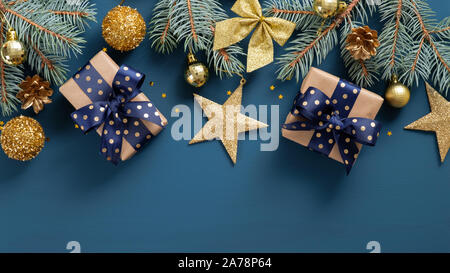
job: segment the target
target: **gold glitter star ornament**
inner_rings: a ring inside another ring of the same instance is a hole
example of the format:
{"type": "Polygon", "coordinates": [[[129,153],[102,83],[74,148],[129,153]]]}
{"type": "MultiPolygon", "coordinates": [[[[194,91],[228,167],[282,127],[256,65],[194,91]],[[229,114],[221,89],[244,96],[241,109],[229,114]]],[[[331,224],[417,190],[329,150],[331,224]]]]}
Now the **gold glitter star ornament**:
{"type": "Polygon", "coordinates": [[[246,80],[242,79],[238,87],[223,105],[218,104],[201,96],[194,94],[195,99],[203,110],[209,120],[199,132],[194,137],[188,144],[192,144],[202,142],[207,140],[220,139],[231,159],[235,165],[237,158],[238,137],[239,133],[268,127],[268,125],[251,118],[242,114],[241,113],[242,89],[246,80]]]}
{"type": "Polygon", "coordinates": [[[411,130],[434,131],[437,139],[441,161],[443,163],[450,147],[450,102],[448,101],[427,83],[426,84],[426,88],[430,106],[431,112],[427,115],[412,123],[405,127],[405,129],[411,130]]]}
{"type": "Polygon", "coordinates": [[[121,51],[129,51],[135,49],[143,40],[146,34],[146,24],[142,16],[137,10],[127,6],[123,6],[119,5],[109,11],[103,20],[102,27],[102,34],[106,42],[115,49],[121,51]]]}
{"type": "Polygon", "coordinates": [[[215,29],[214,46],[213,50],[217,50],[228,47],[242,40],[249,35],[252,30],[256,28],[249,42],[247,60],[247,72],[251,72],[260,68],[272,62],[274,51],[272,39],[276,41],[280,46],[284,45],[292,34],[296,26],[295,23],[280,18],[270,17],[263,17],[262,10],[258,0],[237,0],[231,10],[235,13],[240,16],[222,21],[217,23],[215,29]]]}
{"type": "Polygon", "coordinates": [[[21,161],[27,161],[36,157],[40,152],[44,146],[45,141],[45,137],[43,129],[39,122],[32,118],[23,116],[19,116],[10,120],[5,126],[1,132],[0,140],[2,149],[9,158],[21,161]]]}

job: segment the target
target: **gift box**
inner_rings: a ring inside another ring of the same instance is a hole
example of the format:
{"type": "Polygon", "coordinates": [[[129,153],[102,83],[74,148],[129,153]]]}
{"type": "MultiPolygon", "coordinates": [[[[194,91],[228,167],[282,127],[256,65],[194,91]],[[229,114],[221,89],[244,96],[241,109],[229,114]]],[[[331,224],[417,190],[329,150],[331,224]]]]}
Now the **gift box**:
{"type": "Polygon", "coordinates": [[[82,68],[70,79],[60,87],[60,91],[63,95],[77,110],[70,115],[79,128],[85,133],[92,129],[96,130],[101,137],[102,141],[100,152],[109,160],[116,164],[120,161],[128,160],[155,136],[159,134],[167,124],[167,120],[140,89],[144,79],[145,75],[126,65],[118,66],[104,51],[100,51],[82,68]]]}
{"type": "Polygon", "coordinates": [[[294,99],[294,104],[283,125],[282,136],[331,158],[346,165],[347,172],[349,172],[363,145],[374,146],[381,130],[381,124],[374,120],[383,103],[383,98],[376,94],[316,68],[312,68],[303,81],[300,91],[294,99]]]}

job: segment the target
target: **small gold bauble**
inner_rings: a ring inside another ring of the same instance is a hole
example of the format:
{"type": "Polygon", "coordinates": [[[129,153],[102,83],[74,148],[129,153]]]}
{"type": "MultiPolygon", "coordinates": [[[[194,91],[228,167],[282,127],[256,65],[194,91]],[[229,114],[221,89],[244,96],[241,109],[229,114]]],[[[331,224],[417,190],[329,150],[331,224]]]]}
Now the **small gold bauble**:
{"type": "Polygon", "coordinates": [[[23,43],[18,40],[17,34],[14,29],[10,28],[7,33],[7,40],[2,46],[0,52],[1,57],[3,61],[7,64],[16,66],[21,64],[25,61],[26,55],[26,49],[23,43]]]}
{"type": "Polygon", "coordinates": [[[195,87],[200,87],[204,85],[207,81],[209,77],[209,71],[207,67],[202,63],[198,61],[194,55],[195,54],[189,53],[188,56],[188,66],[185,72],[185,80],[191,85],[195,87]]]}
{"type": "Polygon", "coordinates": [[[325,19],[327,19],[336,15],[338,11],[345,3],[346,6],[346,3],[342,1],[336,0],[314,0],[313,4],[313,8],[316,13],[316,14],[325,19]]]}
{"type": "Polygon", "coordinates": [[[10,120],[4,127],[1,133],[0,139],[2,148],[5,153],[9,158],[22,161],[27,161],[36,157],[40,152],[44,146],[45,141],[45,137],[43,129],[39,123],[39,122],[32,118],[23,116],[19,116],[10,120]]]}
{"type": "Polygon", "coordinates": [[[112,47],[117,50],[124,51],[129,51],[135,49],[143,40],[146,34],[146,24],[142,16],[137,10],[127,6],[117,6],[109,11],[103,20],[102,27],[102,34],[106,42],[112,47]]]}
{"type": "Polygon", "coordinates": [[[409,101],[410,97],[410,91],[407,86],[406,86],[398,81],[398,79],[396,75],[394,75],[391,80],[390,84],[385,93],[385,98],[388,103],[392,106],[396,108],[401,108],[405,106],[406,106],[409,101]]]}

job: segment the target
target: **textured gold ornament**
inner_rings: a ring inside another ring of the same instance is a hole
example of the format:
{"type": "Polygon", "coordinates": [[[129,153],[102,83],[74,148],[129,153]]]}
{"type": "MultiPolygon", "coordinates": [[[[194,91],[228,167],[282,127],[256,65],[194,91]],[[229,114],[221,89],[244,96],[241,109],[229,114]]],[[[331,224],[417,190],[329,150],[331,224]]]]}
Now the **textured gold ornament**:
{"type": "Polygon", "coordinates": [[[237,158],[238,134],[244,132],[258,129],[268,127],[268,125],[256,120],[252,119],[242,114],[241,113],[242,89],[245,82],[243,78],[240,83],[240,84],[223,105],[218,104],[194,93],[194,97],[202,109],[209,120],[203,127],[194,137],[189,143],[190,144],[216,139],[216,138],[220,139],[232,161],[235,165],[237,158]]]}
{"type": "Polygon", "coordinates": [[[48,104],[53,101],[48,97],[53,95],[53,91],[50,87],[50,83],[47,81],[45,81],[37,74],[32,77],[28,76],[18,85],[21,89],[16,96],[22,103],[22,109],[27,109],[33,107],[34,112],[37,114],[44,109],[44,104],[48,104]]]}
{"type": "Polygon", "coordinates": [[[215,29],[214,45],[212,49],[217,50],[228,47],[242,40],[249,35],[252,30],[256,28],[249,42],[247,60],[247,72],[251,72],[260,68],[272,62],[274,51],[272,39],[276,41],[282,47],[292,34],[296,26],[295,23],[279,18],[263,16],[261,6],[257,0],[237,0],[231,10],[241,17],[237,17],[225,20],[217,23],[215,29]]]}
{"type": "Polygon", "coordinates": [[[19,40],[16,32],[13,28],[9,28],[7,35],[7,40],[2,46],[0,52],[1,57],[3,61],[7,64],[16,66],[21,64],[25,61],[26,57],[26,49],[23,43],[19,40]]]}
{"type": "Polygon", "coordinates": [[[40,152],[44,146],[45,141],[45,137],[43,129],[40,124],[36,120],[29,117],[21,116],[14,118],[7,122],[2,131],[0,137],[2,149],[9,158],[22,161],[27,161],[36,157],[40,152]]]}
{"type": "Polygon", "coordinates": [[[397,76],[393,75],[392,79],[385,93],[385,98],[388,103],[392,106],[398,108],[402,108],[408,104],[410,97],[410,91],[407,86],[399,82],[397,76]]]}
{"type": "Polygon", "coordinates": [[[185,72],[184,76],[186,81],[192,86],[197,87],[197,88],[202,86],[208,81],[209,75],[209,71],[207,67],[202,63],[198,61],[193,53],[189,53],[188,56],[188,66],[185,72]]]}
{"type": "Polygon", "coordinates": [[[146,24],[142,16],[137,10],[127,6],[121,6],[119,5],[109,11],[103,20],[102,27],[102,34],[105,40],[110,46],[119,51],[129,51],[135,49],[143,40],[146,34],[146,24]]]}
{"type": "Polygon", "coordinates": [[[346,48],[350,53],[355,60],[365,60],[369,59],[373,56],[375,56],[377,52],[376,48],[380,46],[380,43],[378,39],[378,34],[376,30],[372,30],[367,26],[357,28],[353,28],[351,33],[347,35],[346,42],[346,48]]]}
{"type": "Polygon", "coordinates": [[[346,2],[337,0],[314,0],[313,5],[313,9],[316,13],[316,14],[325,19],[327,19],[334,16],[343,11],[347,8],[347,6],[346,2]]]}
{"type": "Polygon", "coordinates": [[[441,161],[443,163],[450,147],[450,102],[448,101],[442,96],[432,87],[426,82],[426,88],[431,111],[430,113],[405,127],[405,129],[412,130],[430,131],[434,131],[436,135],[441,161]]]}

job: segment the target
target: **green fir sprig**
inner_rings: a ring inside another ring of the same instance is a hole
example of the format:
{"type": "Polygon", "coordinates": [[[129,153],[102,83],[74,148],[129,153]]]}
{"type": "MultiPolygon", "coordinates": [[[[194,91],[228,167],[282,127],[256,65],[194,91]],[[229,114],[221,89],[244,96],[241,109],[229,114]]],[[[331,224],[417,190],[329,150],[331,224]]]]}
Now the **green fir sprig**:
{"type": "MultiPolygon", "coordinates": [[[[67,61],[73,56],[82,53],[82,44],[86,42],[81,36],[88,21],[95,21],[96,12],[93,5],[87,0],[18,0],[12,1],[0,0],[0,10],[6,19],[17,32],[19,40],[24,43],[27,50],[27,58],[24,64],[17,67],[9,66],[0,59],[0,72],[1,92],[0,107],[3,115],[8,115],[17,109],[18,101],[15,96],[19,89],[18,85],[24,78],[24,67],[27,66],[53,84],[60,85],[65,81],[67,74],[67,61]]],[[[0,28],[2,41],[6,41],[6,34],[9,27],[4,19],[0,28]]]]}
{"type": "Polygon", "coordinates": [[[265,10],[274,16],[293,21],[297,24],[297,29],[300,30],[296,37],[291,41],[284,54],[277,58],[277,62],[280,66],[278,70],[278,79],[284,80],[293,78],[294,77],[298,80],[306,75],[315,61],[317,65],[320,65],[330,52],[337,45],[339,40],[341,45],[341,56],[348,70],[348,74],[353,81],[362,86],[370,86],[376,81],[377,76],[375,60],[361,61],[354,60],[345,48],[345,39],[352,28],[360,26],[367,22],[370,16],[375,11],[376,6],[368,0],[358,0],[346,1],[347,7],[342,13],[337,15],[333,18],[325,21],[313,12],[313,0],[290,0],[286,1],[280,0],[271,0],[266,3],[265,10]],[[341,33],[339,38],[338,29],[341,33]]]}
{"type": "Polygon", "coordinates": [[[217,0],[160,0],[155,6],[149,28],[149,37],[152,46],[157,52],[167,54],[171,53],[176,48],[178,44],[182,44],[185,52],[191,51],[195,53],[199,51],[205,51],[209,65],[213,67],[217,75],[221,76],[226,75],[230,76],[244,71],[244,66],[239,59],[240,56],[245,54],[240,46],[234,45],[224,49],[214,51],[213,46],[215,23],[229,18],[217,0]]]}

